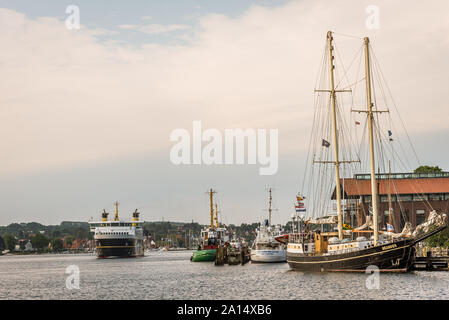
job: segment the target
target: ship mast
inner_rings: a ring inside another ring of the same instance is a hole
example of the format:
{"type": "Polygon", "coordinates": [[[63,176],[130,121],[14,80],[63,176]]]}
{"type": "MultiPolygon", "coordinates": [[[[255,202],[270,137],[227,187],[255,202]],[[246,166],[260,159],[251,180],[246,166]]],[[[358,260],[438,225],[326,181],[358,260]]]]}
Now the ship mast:
{"type": "Polygon", "coordinates": [[[218,216],[218,205],[219,204],[215,203],[215,221],[217,229],[219,227],[218,216]]]}
{"type": "Polygon", "coordinates": [[[376,184],[375,167],[374,148],[373,125],[373,104],[371,98],[371,84],[370,69],[369,46],[369,38],[365,36],[364,40],[365,56],[366,90],[368,121],[369,140],[370,158],[371,183],[372,205],[373,211],[374,245],[378,245],[378,218],[377,195],[376,184]]]}
{"type": "Polygon", "coordinates": [[[212,188],[211,188],[209,192],[210,202],[210,227],[213,228],[214,226],[214,207],[213,198],[213,194],[216,193],[212,188]]]}
{"type": "Polygon", "coordinates": [[[114,203],[115,209],[115,219],[113,220],[118,221],[119,221],[118,211],[118,207],[119,203],[117,201],[114,203]]]}
{"type": "Polygon", "coordinates": [[[272,190],[270,187],[269,192],[269,206],[268,210],[269,214],[269,226],[271,226],[271,222],[272,208],[272,190]]]}
{"type": "Polygon", "coordinates": [[[339,169],[340,169],[338,139],[338,134],[336,114],[336,93],[334,83],[334,68],[333,41],[332,33],[330,30],[327,34],[327,37],[329,49],[329,63],[330,69],[331,99],[331,103],[333,122],[333,131],[335,167],[336,191],[337,208],[338,226],[338,236],[341,241],[343,239],[342,222],[341,197],[340,174],[339,169]]]}

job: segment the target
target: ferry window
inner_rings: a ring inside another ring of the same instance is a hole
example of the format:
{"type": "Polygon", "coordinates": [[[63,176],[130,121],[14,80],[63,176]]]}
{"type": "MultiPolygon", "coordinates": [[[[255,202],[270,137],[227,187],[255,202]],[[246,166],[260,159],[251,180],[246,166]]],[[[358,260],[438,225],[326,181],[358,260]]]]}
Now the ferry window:
{"type": "Polygon", "coordinates": [[[383,202],[388,202],[388,196],[383,195],[380,197],[380,201],[383,202]]]}
{"type": "Polygon", "coordinates": [[[449,200],[449,194],[445,194],[444,197],[445,200],[449,200]]]}
{"type": "Polygon", "coordinates": [[[367,203],[371,203],[371,196],[364,196],[364,202],[367,203]]]}

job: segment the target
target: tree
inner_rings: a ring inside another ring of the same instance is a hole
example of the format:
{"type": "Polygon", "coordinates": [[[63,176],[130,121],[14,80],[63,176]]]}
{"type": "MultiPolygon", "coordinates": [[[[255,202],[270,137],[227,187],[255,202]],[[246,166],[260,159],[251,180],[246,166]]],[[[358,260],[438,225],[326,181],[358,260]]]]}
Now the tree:
{"type": "Polygon", "coordinates": [[[442,172],[442,169],[437,166],[430,166],[424,165],[426,166],[421,166],[415,169],[414,172],[415,173],[437,173],[442,172]]]}
{"type": "Polygon", "coordinates": [[[55,238],[51,240],[51,246],[53,251],[61,251],[63,248],[63,242],[62,240],[58,238],[55,238]]]}
{"type": "Polygon", "coordinates": [[[1,252],[1,251],[5,250],[6,246],[4,241],[2,237],[0,235],[0,254],[1,252]]]}
{"type": "MultiPolygon", "coordinates": [[[[447,228],[442,231],[430,237],[426,240],[426,244],[431,247],[442,247],[449,248],[449,228],[447,228]]],[[[437,228],[434,226],[432,226],[429,231],[433,231],[437,228]]]]}
{"type": "Polygon", "coordinates": [[[3,237],[3,241],[4,239],[6,249],[10,251],[14,251],[16,246],[17,242],[16,238],[13,235],[9,234],[5,234],[3,237]]]}
{"type": "Polygon", "coordinates": [[[34,248],[38,249],[42,249],[48,246],[49,242],[49,239],[44,235],[40,233],[39,233],[32,237],[31,239],[31,243],[34,248]]]}
{"type": "Polygon", "coordinates": [[[71,246],[73,243],[74,239],[75,238],[71,236],[67,236],[64,238],[64,242],[69,246],[71,246]]]}

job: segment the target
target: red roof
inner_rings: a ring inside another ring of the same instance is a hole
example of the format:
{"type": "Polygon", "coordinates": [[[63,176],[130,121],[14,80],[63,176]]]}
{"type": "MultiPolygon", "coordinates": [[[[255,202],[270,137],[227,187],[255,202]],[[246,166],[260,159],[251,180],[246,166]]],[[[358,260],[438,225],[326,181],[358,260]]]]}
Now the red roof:
{"type": "MultiPolygon", "coordinates": [[[[391,181],[391,194],[421,194],[444,193],[449,193],[449,178],[419,178],[417,179],[396,179],[386,180],[382,179],[377,181],[379,184],[379,194],[389,194],[389,181],[391,181]]],[[[341,184],[345,191],[347,196],[371,195],[371,180],[360,180],[353,178],[348,179],[340,179],[341,184]]]]}

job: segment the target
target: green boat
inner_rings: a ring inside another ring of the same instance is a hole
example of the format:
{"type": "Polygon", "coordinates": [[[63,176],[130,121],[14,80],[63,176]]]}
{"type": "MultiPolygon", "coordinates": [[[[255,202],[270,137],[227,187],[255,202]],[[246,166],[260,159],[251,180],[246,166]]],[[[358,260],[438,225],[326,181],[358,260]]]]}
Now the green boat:
{"type": "Polygon", "coordinates": [[[218,209],[215,203],[215,213],[214,208],[213,194],[217,192],[210,189],[209,193],[210,201],[210,213],[211,221],[210,226],[204,228],[201,232],[201,240],[196,251],[195,250],[190,260],[193,262],[210,262],[215,261],[217,252],[217,247],[229,241],[229,232],[226,227],[218,222],[218,209]]]}
{"type": "Polygon", "coordinates": [[[215,261],[216,255],[216,249],[205,249],[203,250],[196,250],[193,254],[191,260],[193,262],[208,262],[215,261]]]}

